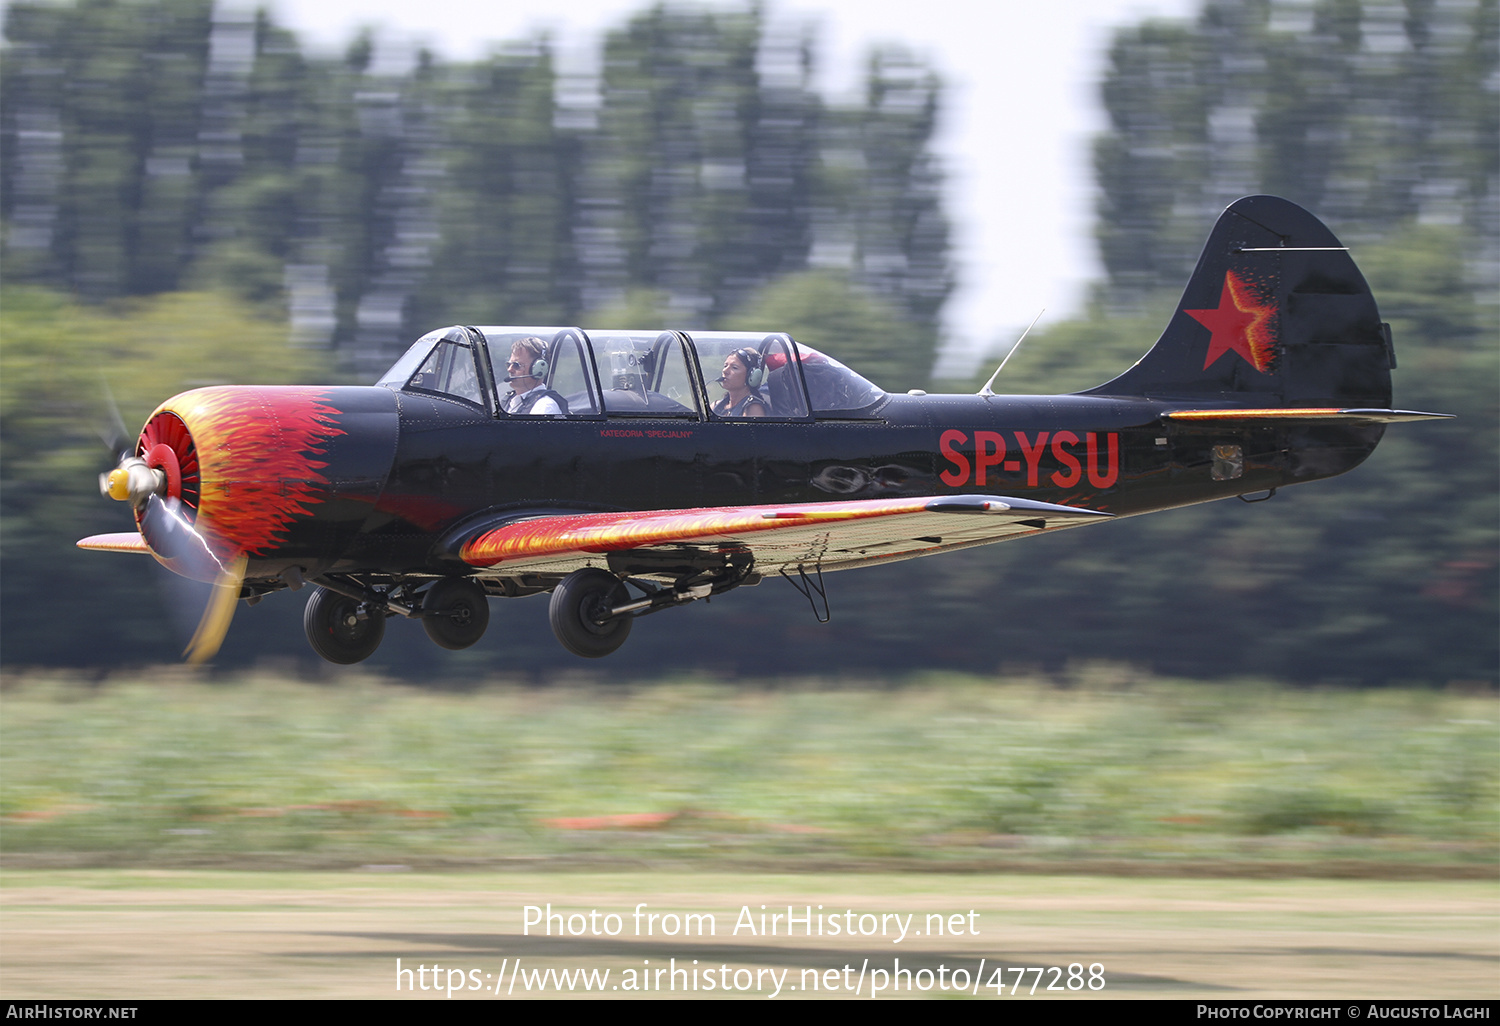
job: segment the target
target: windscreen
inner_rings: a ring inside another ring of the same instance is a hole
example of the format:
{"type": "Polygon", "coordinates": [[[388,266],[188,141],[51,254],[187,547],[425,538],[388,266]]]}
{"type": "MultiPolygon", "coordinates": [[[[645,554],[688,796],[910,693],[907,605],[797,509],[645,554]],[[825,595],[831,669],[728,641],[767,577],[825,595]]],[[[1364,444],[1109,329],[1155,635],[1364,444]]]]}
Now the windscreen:
{"type": "Polygon", "coordinates": [[[457,329],[445,328],[424,335],[420,338],[377,380],[376,385],[397,389],[404,387],[412,375],[425,359],[435,345],[457,329]]]}

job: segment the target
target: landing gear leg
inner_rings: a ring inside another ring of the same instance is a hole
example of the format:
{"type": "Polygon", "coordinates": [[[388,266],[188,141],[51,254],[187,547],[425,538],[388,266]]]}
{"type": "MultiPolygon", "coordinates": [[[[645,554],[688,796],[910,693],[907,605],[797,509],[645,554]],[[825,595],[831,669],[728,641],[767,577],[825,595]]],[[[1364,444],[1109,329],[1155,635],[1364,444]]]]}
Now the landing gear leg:
{"type": "Polygon", "coordinates": [[[369,607],[365,604],[318,586],[310,596],[304,611],[304,628],[312,648],[324,659],[339,664],[353,664],[368,658],[379,646],[385,630],[385,614],[383,609],[369,607]]]}
{"type": "Polygon", "coordinates": [[[588,568],[575,571],[563,580],[553,591],[549,607],[549,621],[559,642],[569,651],[584,658],[600,658],[616,651],[626,640],[630,632],[632,619],[628,614],[609,618],[610,609],[627,601],[629,596],[624,583],[604,570],[588,568]]]}

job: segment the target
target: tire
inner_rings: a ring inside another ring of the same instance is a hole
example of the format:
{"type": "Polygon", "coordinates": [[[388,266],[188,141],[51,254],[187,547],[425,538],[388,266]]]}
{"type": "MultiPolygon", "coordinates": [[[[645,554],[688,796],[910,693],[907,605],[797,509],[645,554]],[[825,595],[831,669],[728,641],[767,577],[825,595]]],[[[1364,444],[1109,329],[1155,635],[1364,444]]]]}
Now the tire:
{"type": "Polygon", "coordinates": [[[564,648],[576,655],[586,658],[601,658],[614,652],[624,643],[630,633],[632,617],[624,616],[600,623],[596,618],[603,609],[628,601],[628,593],[623,583],[607,572],[597,569],[581,569],[567,576],[553,591],[549,608],[549,619],[555,635],[564,648]]]}
{"type": "Polygon", "coordinates": [[[462,650],[478,642],[485,632],[489,619],[489,606],[487,597],[482,587],[470,578],[451,577],[441,580],[426,592],[422,604],[424,615],[421,622],[429,638],[440,647],[451,650],[462,650]]]}
{"type": "Polygon", "coordinates": [[[321,587],[316,587],[305,606],[303,621],[305,632],[314,651],[327,661],[344,665],[357,663],[369,657],[378,647],[385,632],[385,617],[383,611],[372,611],[366,619],[360,620],[355,617],[361,603],[321,587]]]}

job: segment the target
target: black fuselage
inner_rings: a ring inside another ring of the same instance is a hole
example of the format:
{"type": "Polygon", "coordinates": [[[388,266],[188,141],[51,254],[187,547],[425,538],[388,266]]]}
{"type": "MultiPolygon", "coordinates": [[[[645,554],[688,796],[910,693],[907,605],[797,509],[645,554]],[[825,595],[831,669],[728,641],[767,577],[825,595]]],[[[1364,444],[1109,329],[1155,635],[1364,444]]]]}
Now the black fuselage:
{"type": "MultiPolygon", "coordinates": [[[[602,417],[594,420],[496,419],[454,399],[384,391],[399,412],[399,429],[389,475],[378,498],[336,561],[315,569],[390,573],[443,572],[447,565],[436,544],[465,521],[505,511],[598,511],[675,509],[967,493],[1013,495],[1126,516],[1244,494],[1339,474],[1362,462],[1382,436],[1381,425],[1187,426],[1167,423],[1161,414],[1183,403],[1084,396],[897,396],[857,418],[792,422],[761,420],[717,421],[639,417],[602,417]],[[1236,476],[1216,481],[1214,448],[1237,445],[1243,457],[1236,476]]],[[[366,440],[371,448],[390,450],[388,433],[376,430],[366,440]]],[[[352,431],[338,440],[338,449],[359,447],[362,438],[352,431]]],[[[310,554],[312,548],[294,545],[281,555],[310,554]]],[[[385,405],[373,394],[363,406],[385,405]]]]}

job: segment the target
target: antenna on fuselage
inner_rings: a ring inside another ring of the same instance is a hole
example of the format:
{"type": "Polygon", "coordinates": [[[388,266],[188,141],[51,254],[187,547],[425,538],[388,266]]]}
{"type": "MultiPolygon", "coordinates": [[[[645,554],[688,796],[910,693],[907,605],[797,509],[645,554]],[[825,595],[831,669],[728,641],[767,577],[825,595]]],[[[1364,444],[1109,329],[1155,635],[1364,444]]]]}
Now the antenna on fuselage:
{"type": "Polygon", "coordinates": [[[1021,343],[1045,311],[1043,307],[1003,359],[994,373],[977,394],[981,396],[991,396],[995,395],[992,389],[992,385],[1006,364],[1018,349],[1021,343]]]}

